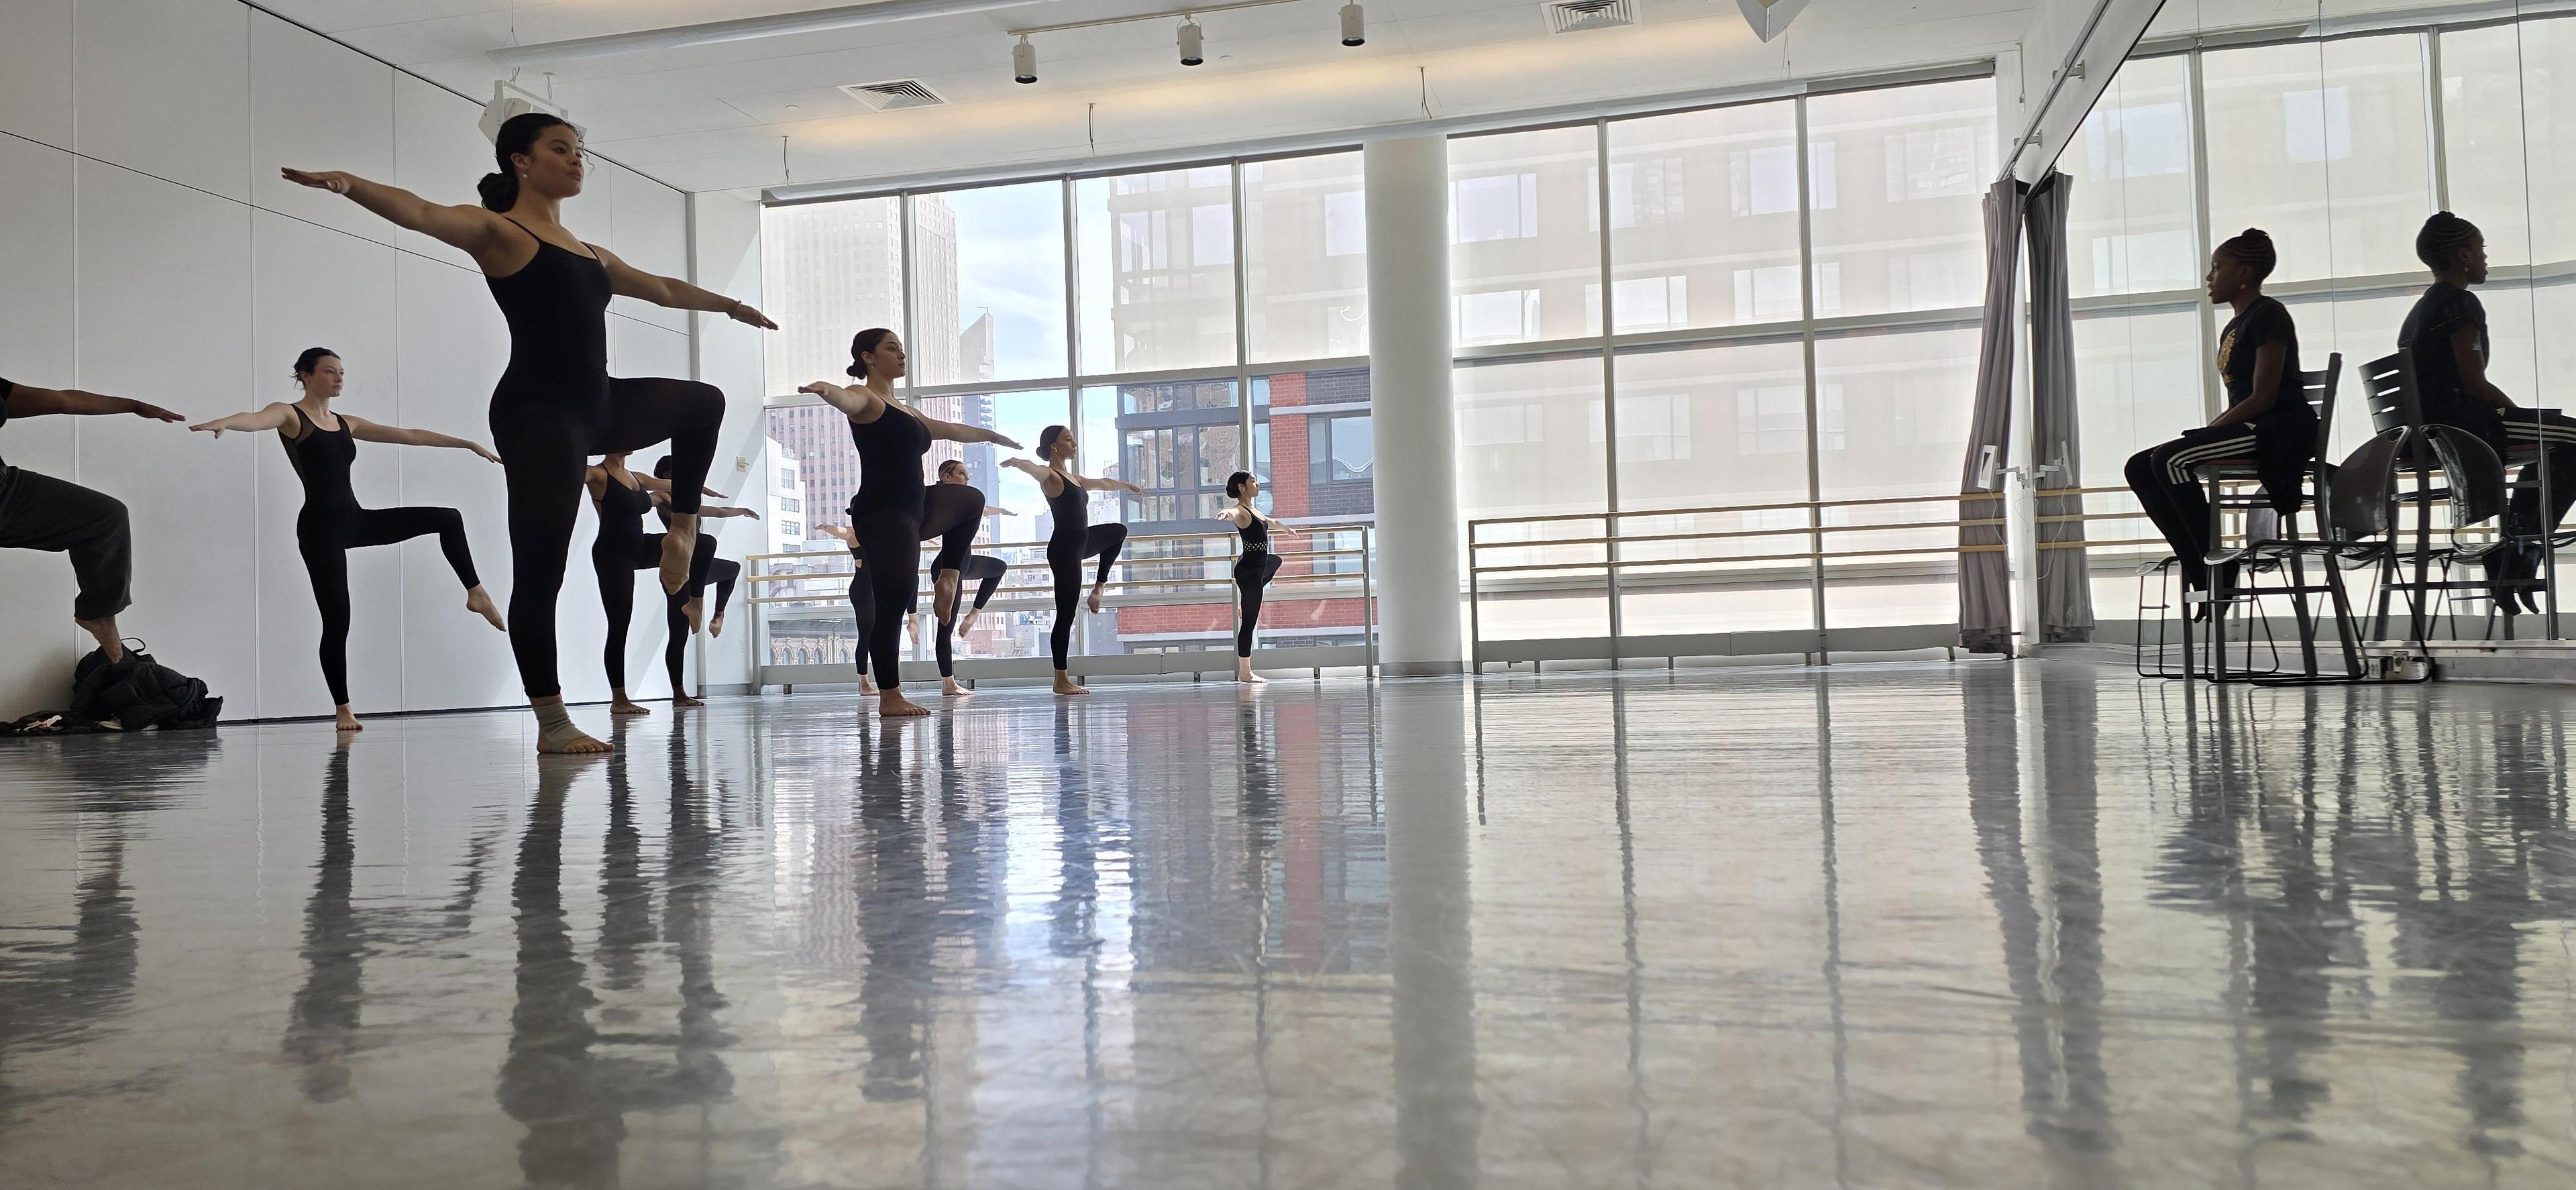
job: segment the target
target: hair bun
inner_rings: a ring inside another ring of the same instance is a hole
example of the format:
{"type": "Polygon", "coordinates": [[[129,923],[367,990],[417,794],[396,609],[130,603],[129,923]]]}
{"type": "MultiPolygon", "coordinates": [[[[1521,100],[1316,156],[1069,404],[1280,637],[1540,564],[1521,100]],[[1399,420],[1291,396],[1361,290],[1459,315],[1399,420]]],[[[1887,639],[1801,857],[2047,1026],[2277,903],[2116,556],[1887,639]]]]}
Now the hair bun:
{"type": "Polygon", "coordinates": [[[2271,240],[2268,233],[2261,229],[2249,227],[2239,234],[2244,238],[2267,241],[2271,240]]]}
{"type": "Polygon", "coordinates": [[[866,375],[865,369],[859,365],[855,363],[845,368],[845,373],[849,376],[856,378],[864,379],[866,375]]]}

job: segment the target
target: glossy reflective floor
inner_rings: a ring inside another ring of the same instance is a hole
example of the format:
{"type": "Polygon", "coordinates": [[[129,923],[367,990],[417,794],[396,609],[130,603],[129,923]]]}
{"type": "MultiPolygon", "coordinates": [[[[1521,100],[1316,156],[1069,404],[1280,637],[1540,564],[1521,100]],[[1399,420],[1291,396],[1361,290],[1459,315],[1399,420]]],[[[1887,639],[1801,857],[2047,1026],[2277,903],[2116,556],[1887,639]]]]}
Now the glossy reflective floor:
{"type": "Polygon", "coordinates": [[[345,749],[320,724],[0,745],[0,1187],[2569,1186],[2576,1161],[2576,842],[2568,807],[2569,693],[2469,686],[2207,692],[2068,663],[1993,664],[1400,682],[1108,688],[1078,703],[1000,692],[882,731],[841,694],[736,700],[628,726],[616,760],[535,761],[524,713],[381,720],[345,749]]]}

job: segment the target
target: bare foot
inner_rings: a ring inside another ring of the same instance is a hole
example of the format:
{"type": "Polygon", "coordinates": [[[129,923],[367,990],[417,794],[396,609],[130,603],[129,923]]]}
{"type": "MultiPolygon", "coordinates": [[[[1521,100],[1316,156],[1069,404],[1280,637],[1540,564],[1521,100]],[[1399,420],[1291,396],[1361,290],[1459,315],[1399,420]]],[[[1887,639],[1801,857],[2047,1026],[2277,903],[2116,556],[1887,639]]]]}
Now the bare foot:
{"type": "Polygon", "coordinates": [[[91,635],[110,663],[123,661],[124,653],[121,638],[113,615],[93,620],[82,620],[75,618],[75,624],[91,635]]]}
{"type": "Polygon", "coordinates": [[[612,702],[611,715],[620,717],[643,716],[651,714],[649,709],[621,696],[612,702]]]}
{"type": "Polygon", "coordinates": [[[949,697],[972,697],[975,692],[963,686],[953,677],[943,677],[943,695],[949,697]]]}
{"type": "Polygon", "coordinates": [[[675,693],[672,698],[672,706],[683,709],[703,707],[705,703],[700,699],[680,693],[675,693]]]}
{"type": "Polygon", "coordinates": [[[881,718],[913,717],[930,715],[929,709],[911,702],[903,697],[899,690],[889,689],[879,693],[879,714],[881,718]]]}
{"type": "Polygon", "coordinates": [[[345,706],[335,708],[336,729],[341,732],[354,732],[363,730],[363,726],[351,710],[345,706]]]}
{"type": "Polygon", "coordinates": [[[720,612],[708,622],[707,630],[711,638],[720,638],[725,621],[725,614],[720,612]]]}
{"type": "Polygon", "coordinates": [[[1267,680],[1254,673],[1248,660],[1239,662],[1236,675],[1238,682],[1249,684],[1266,684],[1267,680]]]}
{"type": "Polygon", "coordinates": [[[1088,607],[1091,612],[1097,614],[1103,610],[1103,586],[1096,584],[1088,596],[1088,607]]]}
{"type": "Polygon", "coordinates": [[[1070,677],[1068,672],[1060,670],[1056,672],[1054,683],[1054,693],[1058,695],[1084,695],[1089,693],[1088,689],[1075,683],[1070,677]]]}
{"type": "Polygon", "coordinates": [[[603,754],[613,752],[614,748],[609,744],[576,730],[559,737],[540,736],[537,747],[539,754],[560,755],[580,755],[603,754]]]}
{"type": "Polygon", "coordinates": [[[503,615],[484,587],[479,584],[469,589],[467,595],[466,606],[468,610],[483,617],[497,630],[507,631],[503,615]]]}
{"type": "Polygon", "coordinates": [[[971,630],[975,620],[983,609],[971,605],[962,612],[954,628],[954,632],[961,635],[971,630]]]}
{"type": "Polygon", "coordinates": [[[698,518],[695,514],[681,515],[675,514],[665,535],[659,569],[661,583],[666,594],[677,594],[687,585],[698,535],[698,518]]]}
{"type": "Polygon", "coordinates": [[[701,597],[686,602],[683,606],[683,614],[693,634],[700,629],[704,611],[704,601],[701,597]]]}

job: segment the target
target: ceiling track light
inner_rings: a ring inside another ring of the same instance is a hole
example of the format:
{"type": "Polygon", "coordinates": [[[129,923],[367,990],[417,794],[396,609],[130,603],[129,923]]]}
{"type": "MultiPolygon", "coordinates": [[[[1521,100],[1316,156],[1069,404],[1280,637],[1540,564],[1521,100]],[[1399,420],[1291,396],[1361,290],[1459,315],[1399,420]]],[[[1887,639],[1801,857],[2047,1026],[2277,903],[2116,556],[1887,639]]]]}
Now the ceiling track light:
{"type": "Polygon", "coordinates": [[[1185,67],[1195,67],[1204,63],[1203,32],[1193,19],[1185,16],[1178,30],[1179,63],[1185,67]]]}
{"type": "MultiPolygon", "coordinates": [[[[1033,35],[1180,17],[1176,41],[1182,66],[1195,67],[1204,64],[1204,30],[1195,22],[1195,14],[1260,7],[1296,2],[1292,0],[1234,0],[1227,2],[1050,25],[1006,29],[1006,35],[1018,39],[1013,51],[1015,81],[1026,84],[1035,82],[1035,51],[1029,40],[1033,35]]],[[[1365,45],[1365,16],[1361,3],[1347,2],[1339,10],[1341,45],[1353,47],[1365,45]]],[[[1018,0],[943,0],[950,3],[1010,3],[1018,0]]],[[[934,0],[881,0],[887,5],[929,3],[934,0]]],[[[1744,0],[1749,3],[1761,3],[1767,0],[1744,0]]]]}
{"type": "Polygon", "coordinates": [[[1365,44],[1364,10],[1360,4],[1354,2],[1345,4],[1340,10],[1341,45],[1348,47],[1357,47],[1365,44]]]}
{"type": "Polygon", "coordinates": [[[1033,84],[1037,82],[1036,62],[1037,58],[1034,45],[1023,34],[1012,50],[1014,81],[1020,84],[1033,84]]]}

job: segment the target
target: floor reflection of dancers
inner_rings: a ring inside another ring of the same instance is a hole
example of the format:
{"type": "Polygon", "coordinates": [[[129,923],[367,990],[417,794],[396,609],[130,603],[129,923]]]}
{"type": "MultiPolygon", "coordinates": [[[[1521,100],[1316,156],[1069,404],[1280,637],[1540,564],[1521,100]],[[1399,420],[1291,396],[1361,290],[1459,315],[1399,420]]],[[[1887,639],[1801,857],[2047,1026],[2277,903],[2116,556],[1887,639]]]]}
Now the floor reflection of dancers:
{"type": "Polygon", "coordinates": [[[869,1049],[861,1090],[867,1102],[914,1100],[924,1095],[924,1058],[938,906],[930,899],[924,837],[912,778],[903,763],[901,735],[882,729],[865,763],[867,774],[860,787],[858,808],[864,861],[858,872],[857,902],[867,963],[860,979],[860,1030],[869,1049]]]}

